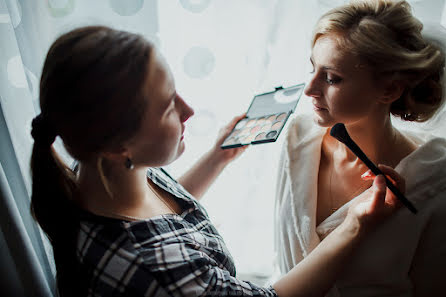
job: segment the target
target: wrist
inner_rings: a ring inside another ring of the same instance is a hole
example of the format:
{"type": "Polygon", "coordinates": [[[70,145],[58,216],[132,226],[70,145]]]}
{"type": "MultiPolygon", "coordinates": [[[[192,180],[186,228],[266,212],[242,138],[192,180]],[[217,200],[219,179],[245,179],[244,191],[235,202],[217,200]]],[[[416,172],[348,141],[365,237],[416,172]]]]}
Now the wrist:
{"type": "Polygon", "coordinates": [[[224,153],[220,147],[214,147],[214,148],[207,152],[205,155],[206,162],[214,168],[216,168],[222,170],[226,167],[229,162],[226,157],[224,153]]]}
{"type": "Polygon", "coordinates": [[[360,223],[356,218],[352,218],[348,215],[345,220],[343,222],[339,227],[335,229],[343,238],[346,238],[354,242],[358,241],[362,236],[364,232],[363,228],[360,223]]]}

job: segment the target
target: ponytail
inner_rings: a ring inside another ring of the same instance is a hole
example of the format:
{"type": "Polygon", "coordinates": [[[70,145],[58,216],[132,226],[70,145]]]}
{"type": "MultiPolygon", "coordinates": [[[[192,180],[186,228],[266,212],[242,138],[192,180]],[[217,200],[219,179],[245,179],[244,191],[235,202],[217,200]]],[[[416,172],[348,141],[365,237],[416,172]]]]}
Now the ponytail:
{"type": "Polygon", "coordinates": [[[33,120],[31,133],[34,139],[34,143],[31,160],[32,187],[31,208],[31,212],[34,218],[39,224],[48,237],[52,244],[57,273],[57,282],[59,290],[61,296],[78,296],[82,291],[82,287],[72,287],[73,278],[79,278],[75,253],[76,249],[77,228],[79,220],[76,214],[76,208],[72,201],[73,195],[76,188],[75,177],[74,173],[65,165],[52,146],[57,134],[50,127],[43,116],[40,115],[33,120]]]}
{"type": "Polygon", "coordinates": [[[57,135],[41,114],[33,120],[31,133],[35,141],[33,148],[31,160],[32,187],[31,208],[32,214],[52,242],[60,237],[63,232],[64,227],[63,221],[67,220],[67,215],[72,216],[74,212],[72,207],[70,207],[75,187],[74,173],[64,164],[52,146],[57,135]]]}

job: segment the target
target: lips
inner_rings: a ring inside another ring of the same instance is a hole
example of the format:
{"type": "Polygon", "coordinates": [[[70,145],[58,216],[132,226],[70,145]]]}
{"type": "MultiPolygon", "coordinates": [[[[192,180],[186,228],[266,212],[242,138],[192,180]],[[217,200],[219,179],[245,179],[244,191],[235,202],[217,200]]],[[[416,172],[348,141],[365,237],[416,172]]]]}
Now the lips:
{"type": "Polygon", "coordinates": [[[317,111],[323,110],[327,110],[327,108],[321,105],[314,103],[316,102],[311,102],[313,103],[313,109],[317,111]]]}
{"type": "Polygon", "coordinates": [[[186,126],[182,125],[182,129],[181,136],[180,140],[183,140],[184,139],[184,135],[185,127],[186,126]]]}

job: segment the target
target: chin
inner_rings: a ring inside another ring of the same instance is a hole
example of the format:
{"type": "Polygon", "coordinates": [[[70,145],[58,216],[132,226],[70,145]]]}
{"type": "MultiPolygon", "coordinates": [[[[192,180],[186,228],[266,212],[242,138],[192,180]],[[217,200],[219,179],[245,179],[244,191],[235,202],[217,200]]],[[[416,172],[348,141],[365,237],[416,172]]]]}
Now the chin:
{"type": "Polygon", "coordinates": [[[323,127],[332,127],[332,126],[337,123],[332,121],[334,120],[330,119],[327,119],[318,115],[319,114],[314,113],[313,116],[313,120],[318,126],[323,127]]]}

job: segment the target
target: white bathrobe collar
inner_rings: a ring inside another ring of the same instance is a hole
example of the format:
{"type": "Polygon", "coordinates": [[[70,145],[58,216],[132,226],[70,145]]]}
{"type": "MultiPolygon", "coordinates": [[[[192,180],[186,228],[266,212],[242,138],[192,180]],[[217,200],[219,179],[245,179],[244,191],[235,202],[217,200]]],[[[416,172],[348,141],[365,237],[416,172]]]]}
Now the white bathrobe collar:
{"type": "MultiPolygon", "coordinates": [[[[303,121],[293,121],[289,128],[286,144],[287,153],[289,160],[288,172],[292,188],[292,193],[299,193],[299,199],[291,199],[292,204],[293,218],[299,234],[297,234],[303,247],[303,255],[307,255],[319,244],[320,240],[324,238],[344,220],[352,200],[345,204],[322,222],[316,228],[317,188],[317,182],[310,187],[302,185],[302,181],[318,179],[322,140],[328,129],[315,125],[310,117],[306,117],[303,121]],[[308,232],[299,232],[303,230],[308,232]]],[[[425,191],[425,187],[420,186],[428,182],[432,185],[432,193],[437,193],[440,187],[446,187],[446,140],[442,138],[435,138],[427,134],[404,131],[403,133],[420,147],[407,156],[396,166],[395,170],[406,177],[406,184],[410,186],[406,190],[406,196],[415,206],[420,202],[431,197],[425,191]],[[413,169],[419,170],[424,168],[422,175],[411,171],[413,169]],[[443,168],[444,175],[438,175],[439,168],[443,168]],[[419,193],[418,189],[424,193],[419,193]],[[415,161],[418,165],[414,166],[415,161]],[[432,170],[433,165],[436,169],[432,170]]]]}

